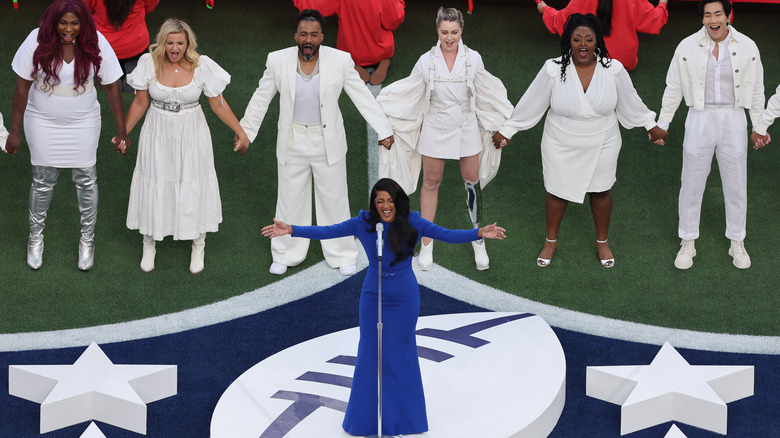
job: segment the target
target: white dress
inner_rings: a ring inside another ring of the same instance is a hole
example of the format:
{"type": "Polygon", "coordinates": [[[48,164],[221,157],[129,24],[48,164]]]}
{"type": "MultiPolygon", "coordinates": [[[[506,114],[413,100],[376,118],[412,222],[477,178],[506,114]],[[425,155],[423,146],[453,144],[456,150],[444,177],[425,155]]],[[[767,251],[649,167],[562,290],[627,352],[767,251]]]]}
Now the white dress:
{"type": "MultiPolygon", "coordinates": [[[[193,240],[203,233],[217,231],[222,220],[221,201],[215,168],[210,130],[200,105],[175,112],[149,105],[139,136],[137,162],[132,178],[126,224],[129,229],[138,229],[141,234],[153,236],[155,240],[160,240],[171,234],[175,240],[193,240]]],[[[157,81],[153,62],[150,54],[145,54],[139,60],[137,67],[127,78],[128,83],[138,90],[148,90],[151,99],[162,102],[175,102],[180,104],[197,103],[202,92],[209,97],[220,96],[230,81],[230,75],[207,56],[200,56],[199,63],[189,84],[175,88],[164,86],[157,81]]]]}
{"type": "Polygon", "coordinates": [[[431,66],[433,66],[433,86],[430,93],[430,102],[424,116],[416,151],[425,156],[443,159],[457,159],[478,154],[482,151],[482,143],[475,110],[472,106],[471,93],[467,85],[468,76],[474,82],[474,86],[478,89],[477,73],[485,70],[481,57],[476,51],[467,49],[462,40],[451,72],[448,68],[440,47],[440,42],[430,51],[421,56],[415,66],[410,77],[417,78],[427,86],[431,85],[431,66]]]}
{"type": "Polygon", "coordinates": [[[655,126],[655,113],[649,110],[639,97],[628,74],[620,62],[613,59],[608,69],[598,63],[587,91],[584,91],[575,67],[571,63],[567,66],[565,82],[561,80],[561,65],[550,59],[545,64],[516,106],[512,115],[500,133],[510,138],[516,131],[532,128],[548,110],[541,146],[544,182],[547,192],[572,202],[582,203],[587,192],[599,193],[608,190],[614,185],[618,155],[622,144],[618,122],[626,128],[644,127],[648,130],[655,126]]]}
{"type": "MultiPolygon", "coordinates": [[[[96,154],[101,127],[101,113],[96,91],[92,85],[95,70],[90,70],[88,91],[84,92],[83,88],[78,92],[73,90],[75,83],[74,78],[75,60],[69,63],[63,61],[58,75],[60,79],[56,95],[51,89],[43,90],[35,80],[43,78],[41,71],[33,77],[33,56],[37,46],[38,29],[34,29],[17,51],[12,62],[13,71],[22,79],[33,81],[29,94],[24,117],[24,131],[31,155],[31,164],[39,166],[47,166],[61,168],[83,168],[95,166],[96,154]],[[73,91],[71,96],[57,95],[63,92],[73,91]]],[[[103,35],[98,32],[98,42],[102,60],[97,75],[103,84],[115,83],[123,74],[113,50],[103,35]]]]}

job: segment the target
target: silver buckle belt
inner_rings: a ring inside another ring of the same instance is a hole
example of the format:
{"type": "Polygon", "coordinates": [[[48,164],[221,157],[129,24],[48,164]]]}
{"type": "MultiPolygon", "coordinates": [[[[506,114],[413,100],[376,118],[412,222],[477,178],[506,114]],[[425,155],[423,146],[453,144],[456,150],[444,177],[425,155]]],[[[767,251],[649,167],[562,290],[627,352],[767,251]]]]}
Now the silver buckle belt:
{"type": "Polygon", "coordinates": [[[173,112],[177,112],[187,109],[194,108],[200,105],[199,102],[182,103],[166,101],[164,102],[162,101],[152,100],[151,103],[154,107],[164,110],[173,112]]]}

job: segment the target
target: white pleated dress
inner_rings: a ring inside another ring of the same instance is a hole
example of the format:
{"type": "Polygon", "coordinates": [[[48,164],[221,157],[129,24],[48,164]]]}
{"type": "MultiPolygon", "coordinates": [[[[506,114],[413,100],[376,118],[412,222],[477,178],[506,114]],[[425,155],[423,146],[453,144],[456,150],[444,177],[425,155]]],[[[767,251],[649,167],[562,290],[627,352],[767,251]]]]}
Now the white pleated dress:
{"type": "MultiPolygon", "coordinates": [[[[617,160],[622,143],[619,128],[619,123],[628,129],[642,127],[649,130],[655,126],[655,113],[649,110],[638,95],[627,72],[620,62],[613,59],[608,69],[598,63],[586,93],[573,64],[567,65],[565,82],[561,80],[561,65],[555,62],[558,58],[547,61],[516,106],[512,116],[501,130],[502,135],[511,137],[514,132],[531,128],[547,113],[541,147],[544,182],[547,192],[571,202],[582,203],[586,194],[602,192],[610,189],[615,184],[617,160]]],[[[521,143],[521,139],[515,138],[513,144],[521,143]]]]}
{"type": "MultiPolygon", "coordinates": [[[[132,178],[126,226],[158,240],[170,235],[176,240],[193,240],[203,233],[217,231],[222,219],[221,202],[214,160],[211,136],[204,114],[200,106],[173,112],[150,105],[147,112],[140,132],[136,165],[132,178]]],[[[141,57],[135,70],[127,77],[128,83],[137,90],[148,90],[152,100],[185,104],[199,101],[201,93],[209,97],[220,96],[230,81],[230,75],[207,56],[200,56],[199,63],[189,84],[179,87],[167,87],[157,81],[151,55],[146,54],[141,57]]]]}

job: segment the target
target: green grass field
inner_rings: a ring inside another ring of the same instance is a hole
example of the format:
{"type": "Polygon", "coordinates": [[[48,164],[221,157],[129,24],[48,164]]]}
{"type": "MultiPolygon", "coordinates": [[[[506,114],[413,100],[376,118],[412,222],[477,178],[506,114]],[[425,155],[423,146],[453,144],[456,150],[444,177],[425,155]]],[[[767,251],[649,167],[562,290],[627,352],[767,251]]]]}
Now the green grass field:
{"type": "MultiPolygon", "coordinates": [[[[561,230],[558,250],[551,268],[539,269],[534,262],[545,236],[544,196],[539,148],[542,126],[517,134],[503,156],[502,169],[484,192],[484,217],[507,228],[509,239],[488,244],[492,261],[490,271],[475,271],[471,246],[436,244],[435,262],[479,282],[537,301],[599,315],[655,325],[704,331],[780,336],[778,282],[780,227],[775,225],[780,184],[777,178],[780,138],[762,151],[749,150],[749,199],[747,247],[754,265],[744,272],[733,267],[728,255],[722,194],[716,165],[708,183],[694,267],[684,272],[672,265],[679,243],[677,236],[677,202],[685,108],[679,109],[666,147],[651,145],[642,129],[623,131],[624,145],[618,168],[610,241],[617,265],[607,271],[599,265],[595,251],[595,234],[588,205],[570,205],[561,230]]],[[[112,151],[109,140],[115,129],[103,92],[99,92],[105,115],[98,161],[100,205],[94,270],[84,274],[76,269],[79,230],[75,191],[68,171],[63,171],[47,219],[44,264],[38,272],[25,266],[30,165],[26,142],[17,156],[0,156],[3,191],[0,213],[0,298],[3,310],[0,332],[7,333],[75,328],[148,317],[199,306],[250,291],[279,279],[266,271],[271,262],[269,243],[258,230],[272,219],[276,195],[275,145],[277,104],[272,106],[258,137],[244,156],[232,152],[232,133],[206,108],[214,142],[225,219],[219,232],[207,236],[205,272],[194,277],[188,271],[190,242],[166,240],[157,246],[156,270],[148,275],[140,272],[141,235],[124,227],[129,185],[135,161],[135,144],[126,158],[112,151]]],[[[154,35],[163,19],[174,16],[190,22],[198,36],[199,52],[210,56],[233,75],[225,97],[240,119],[264,68],[266,53],[292,45],[296,10],[289,0],[217,0],[215,9],[208,10],[202,1],[164,1],[147,19],[154,35]]],[[[482,55],[487,69],[503,80],[515,104],[544,61],[557,55],[559,40],[545,29],[531,1],[476,1],[474,14],[465,18],[464,41],[482,55]]],[[[631,75],[640,95],[652,110],[659,110],[667,66],[677,43],[700,27],[692,2],[676,2],[661,36],[640,36],[639,66],[631,75]]],[[[15,75],[9,67],[16,49],[37,22],[48,1],[20,0],[20,9],[14,12],[9,1],[0,8],[0,23],[5,41],[0,50],[0,109],[9,128],[15,75]]],[[[409,0],[406,21],[396,33],[396,50],[387,83],[406,76],[419,56],[437,41],[433,24],[438,2],[409,0]]],[[[762,52],[768,98],[780,81],[776,26],[779,8],[747,6],[737,9],[736,27],[754,38],[762,52]]],[[[367,206],[365,123],[346,96],[341,103],[348,131],[350,200],[353,213],[367,206]]],[[[440,194],[438,223],[449,228],[469,228],[457,163],[448,165],[440,194]]],[[[288,276],[323,259],[315,241],[304,264],[288,270],[288,276]]],[[[325,28],[326,44],[335,46],[337,19],[329,18],[325,28]]],[[[466,1],[453,4],[465,9],[466,1]]],[[[130,137],[137,140],[138,128],[130,137]]]]}

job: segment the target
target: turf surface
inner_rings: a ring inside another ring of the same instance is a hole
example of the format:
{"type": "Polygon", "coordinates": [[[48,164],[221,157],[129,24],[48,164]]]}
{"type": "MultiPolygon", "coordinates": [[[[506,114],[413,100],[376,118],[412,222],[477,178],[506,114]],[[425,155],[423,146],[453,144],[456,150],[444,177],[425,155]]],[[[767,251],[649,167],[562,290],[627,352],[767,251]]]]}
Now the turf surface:
{"type": "MultiPolygon", "coordinates": [[[[754,265],[744,272],[733,267],[728,255],[722,194],[716,165],[707,186],[694,268],[679,272],[672,264],[679,242],[676,236],[676,212],[685,108],[679,109],[666,147],[651,145],[642,129],[623,131],[624,146],[618,167],[610,241],[617,262],[615,269],[601,269],[595,254],[595,234],[588,206],[572,204],[565,217],[553,266],[542,270],[533,264],[544,239],[544,195],[539,148],[542,126],[517,134],[504,154],[501,172],[485,190],[484,217],[508,228],[508,240],[488,243],[492,269],[484,272],[475,271],[470,246],[437,244],[435,262],[473,279],[534,300],[590,313],[656,325],[715,332],[780,335],[780,320],[776,317],[780,230],[775,226],[778,152],[774,143],[762,151],[749,150],[749,198],[747,246],[754,265]]],[[[194,277],[188,271],[190,242],[166,240],[158,245],[155,271],[146,275],[139,270],[142,237],[124,227],[130,179],[135,161],[135,146],[125,158],[112,151],[108,141],[115,128],[101,91],[105,120],[98,162],[100,201],[95,267],[90,273],[77,272],[78,213],[69,172],[63,170],[47,220],[44,267],[33,272],[23,264],[28,230],[27,209],[30,174],[29,152],[25,143],[17,157],[0,156],[0,173],[3,177],[3,199],[0,205],[0,294],[5,316],[0,322],[0,332],[9,333],[90,326],[158,315],[213,302],[269,284],[277,279],[266,272],[271,262],[269,242],[261,237],[258,228],[270,222],[274,209],[276,186],[274,148],[278,107],[273,103],[258,137],[244,157],[231,151],[232,133],[206,108],[213,137],[225,219],[218,233],[207,236],[206,271],[194,277]]],[[[153,34],[165,18],[175,16],[190,22],[198,36],[199,52],[210,56],[233,75],[225,97],[240,118],[262,72],[267,52],[292,45],[295,9],[288,0],[220,0],[212,11],[198,1],[164,1],[147,19],[153,34]]],[[[544,62],[558,53],[558,38],[548,33],[533,7],[520,2],[476,2],[474,14],[466,17],[463,41],[482,54],[487,69],[504,81],[514,104],[544,62]]],[[[677,42],[700,27],[691,2],[673,4],[669,22],[659,36],[640,35],[640,64],[631,75],[639,94],[652,109],[659,110],[666,69],[677,42]]],[[[387,83],[406,76],[419,55],[436,42],[433,21],[439,2],[409,1],[406,21],[396,33],[396,52],[387,83]]],[[[0,13],[0,23],[5,39],[0,55],[4,68],[0,73],[0,109],[9,127],[15,76],[8,66],[17,47],[37,22],[48,1],[25,0],[16,12],[7,3],[0,13]]],[[[735,26],[756,40],[763,57],[768,97],[780,81],[774,37],[778,6],[739,6],[735,26]]],[[[348,133],[350,202],[354,213],[366,206],[365,124],[346,97],[341,101],[348,133]]],[[[451,228],[469,227],[457,163],[448,163],[440,195],[438,223],[451,228]]],[[[293,273],[322,259],[318,244],[313,242],[307,261],[287,273],[293,273]]],[[[335,45],[337,20],[329,17],[325,28],[326,44],[335,45]]]]}

